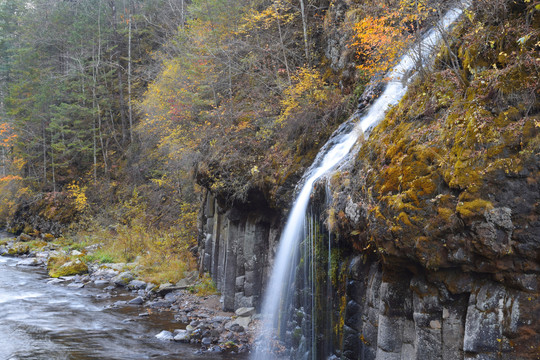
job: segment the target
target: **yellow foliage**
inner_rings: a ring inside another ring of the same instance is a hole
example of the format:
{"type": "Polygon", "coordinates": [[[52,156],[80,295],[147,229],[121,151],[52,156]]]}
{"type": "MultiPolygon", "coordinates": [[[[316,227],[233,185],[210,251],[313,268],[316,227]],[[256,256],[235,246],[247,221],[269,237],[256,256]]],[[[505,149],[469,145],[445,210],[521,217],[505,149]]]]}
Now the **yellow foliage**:
{"type": "Polygon", "coordinates": [[[283,125],[283,123],[297,111],[301,111],[310,106],[320,108],[330,99],[331,90],[316,69],[301,67],[296,74],[292,76],[293,84],[284,91],[285,97],[281,102],[282,108],[281,113],[277,120],[277,123],[283,125]]]}
{"type": "Polygon", "coordinates": [[[89,205],[85,192],[87,188],[86,186],[82,187],[76,182],[72,182],[72,183],[68,185],[68,191],[70,198],[74,201],[75,209],[80,212],[84,211],[89,205]]]}
{"type": "Polygon", "coordinates": [[[273,3],[262,11],[250,10],[242,19],[243,23],[240,27],[239,33],[247,33],[252,30],[261,28],[268,29],[276,25],[278,20],[280,23],[280,27],[295,20],[298,16],[298,12],[294,11],[290,3],[280,0],[275,0],[273,3]]]}

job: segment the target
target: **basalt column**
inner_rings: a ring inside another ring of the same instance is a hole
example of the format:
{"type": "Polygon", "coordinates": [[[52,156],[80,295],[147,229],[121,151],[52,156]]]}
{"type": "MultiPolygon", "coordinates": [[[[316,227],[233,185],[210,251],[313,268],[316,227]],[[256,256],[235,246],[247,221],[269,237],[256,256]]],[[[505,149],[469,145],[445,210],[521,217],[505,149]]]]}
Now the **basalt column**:
{"type": "Polygon", "coordinates": [[[276,240],[278,230],[272,225],[275,221],[275,217],[268,212],[252,210],[247,211],[239,206],[227,208],[220,205],[215,197],[209,193],[202,209],[201,224],[201,237],[199,244],[200,266],[201,270],[210,274],[222,296],[221,301],[224,310],[232,311],[240,307],[254,307],[258,309],[260,305],[263,288],[269,267],[270,251],[276,240]]]}

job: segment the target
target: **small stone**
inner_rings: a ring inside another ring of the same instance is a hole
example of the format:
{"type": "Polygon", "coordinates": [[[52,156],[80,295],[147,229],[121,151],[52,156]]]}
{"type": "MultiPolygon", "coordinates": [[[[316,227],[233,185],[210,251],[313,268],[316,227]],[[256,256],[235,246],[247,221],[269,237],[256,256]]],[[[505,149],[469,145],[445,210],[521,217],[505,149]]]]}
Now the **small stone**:
{"type": "Polygon", "coordinates": [[[219,346],[213,346],[208,349],[208,352],[215,353],[219,353],[223,352],[223,348],[222,350],[219,346]]]}
{"type": "Polygon", "coordinates": [[[180,342],[185,342],[185,343],[189,342],[190,338],[190,334],[185,330],[178,330],[174,331],[177,332],[175,336],[174,335],[174,340],[180,342]]]}
{"type": "Polygon", "coordinates": [[[450,315],[449,310],[447,308],[443,308],[443,313],[442,315],[443,319],[447,319],[450,315]]]}
{"type": "Polygon", "coordinates": [[[190,333],[194,331],[195,329],[196,328],[190,325],[187,325],[186,327],[186,331],[188,331],[190,333]]]}
{"type": "Polygon", "coordinates": [[[150,307],[153,308],[157,309],[158,308],[168,308],[171,306],[171,302],[169,301],[162,300],[158,300],[149,304],[150,307]]]}
{"type": "Polygon", "coordinates": [[[193,320],[189,325],[195,328],[200,324],[200,321],[196,320],[193,320]]]}
{"type": "Polygon", "coordinates": [[[205,346],[210,346],[212,343],[212,339],[208,337],[204,337],[203,339],[202,337],[201,344],[205,346]]]}
{"type": "Polygon", "coordinates": [[[230,330],[234,332],[242,332],[244,331],[244,327],[236,323],[234,323],[230,326],[230,330]]]}
{"type": "Polygon", "coordinates": [[[98,287],[105,287],[111,283],[107,280],[95,280],[94,283],[95,286],[98,287]]]}
{"type": "Polygon", "coordinates": [[[433,329],[441,329],[441,324],[439,320],[431,320],[429,324],[429,326],[433,329]]]}
{"type": "Polygon", "coordinates": [[[173,341],[174,339],[173,333],[172,333],[169,331],[164,330],[155,336],[155,337],[160,340],[163,341],[173,341]]]}
{"type": "Polygon", "coordinates": [[[255,308],[253,307],[241,307],[243,308],[238,308],[235,312],[235,314],[239,317],[245,317],[250,316],[255,314],[255,308]]]}
{"type": "Polygon", "coordinates": [[[134,275],[130,272],[126,272],[128,271],[121,273],[118,275],[112,278],[112,280],[116,285],[123,286],[127,286],[133,279],[134,281],[134,275]]]}
{"type": "Polygon", "coordinates": [[[43,264],[43,262],[38,260],[37,258],[26,258],[28,259],[23,259],[17,262],[16,266],[38,266],[43,264]]]}
{"type": "Polygon", "coordinates": [[[46,283],[49,284],[56,284],[60,283],[65,282],[65,280],[61,278],[56,278],[51,280],[50,280],[46,283]]]}
{"type": "Polygon", "coordinates": [[[226,321],[230,321],[231,319],[230,317],[224,316],[217,316],[212,319],[213,324],[214,323],[222,323],[226,321]]]}
{"type": "Polygon", "coordinates": [[[71,283],[67,286],[69,287],[76,288],[83,288],[84,286],[84,284],[82,283],[71,283]]]}
{"type": "Polygon", "coordinates": [[[147,286],[146,282],[139,280],[133,280],[129,282],[127,286],[130,289],[137,289],[137,290],[141,289],[145,289],[147,286]]]}
{"type": "Polygon", "coordinates": [[[236,324],[237,324],[245,328],[248,327],[251,321],[251,317],[249,316],[245,317],[239,317],[232,322],[236,324]]]}
{"type": "Polygon", "coordinates": [[[152,283],[148,283],[145,289],[145,292],[151,292],[155,291],[156,288],[157,290],[157,285],[152,283]]]}
{"type": "Polygon", "coordinates": [[[144,302],[143,298],[139,296],[129,301],[128,304],[133,305],[142,305],[144,302]]]}
{"type": "Polygon", "coordinates": [[[26,234],[22,233],[24,234],[19,235],[19,237],[17,239],[18,241],[27,242],[32,240],[33,239],[30,235],[26,234]]]}

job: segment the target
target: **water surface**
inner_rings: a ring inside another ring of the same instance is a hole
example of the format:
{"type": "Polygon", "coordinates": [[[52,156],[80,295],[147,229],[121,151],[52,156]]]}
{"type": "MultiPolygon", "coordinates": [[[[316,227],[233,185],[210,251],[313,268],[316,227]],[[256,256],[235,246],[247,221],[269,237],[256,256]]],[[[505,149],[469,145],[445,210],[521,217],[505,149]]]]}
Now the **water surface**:
{"type": "Polygon", "coordinates": [[[61,359],[230,359],[234,355],[208,354],[194,354],[200,348],[187,344],[159,341],[154,336],[162,330],[172,331],[183,326],[173,321],[173,315],[169,312],[157,313],[147,317],[137,316],[145,310],[139,306],[126,306],[114,309],[109,307],[120,298],[103,298],[105,293],[101,289],[93,288],[76,289],[63,284],[48,284],[49,279],[43,269],[17,266],[18,259],[4,257],[0,257],[0,360],[17,359],[48,360],[61,359]]]}

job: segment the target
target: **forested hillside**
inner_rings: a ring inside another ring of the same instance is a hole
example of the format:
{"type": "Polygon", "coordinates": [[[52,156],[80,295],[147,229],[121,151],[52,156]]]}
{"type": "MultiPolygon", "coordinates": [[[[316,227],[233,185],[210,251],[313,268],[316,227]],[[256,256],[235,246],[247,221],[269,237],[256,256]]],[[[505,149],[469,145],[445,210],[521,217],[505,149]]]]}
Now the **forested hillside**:
{"type": "MultiPolygon", "coordinates": [[[[363,98],[364,106],[376,94],[384,73],[418,37],[445,11],[451,2],[402,0],[337,2],[304,0],[246,1],[98,0],[70,1],[46,0],[0,2],[0,108],[2,145],[0,191],[0,216],[11,232],[89,235],[111,238],[111,252],[132,258],[148,247],[189,249],[197,244],[197,213],[203,193],[208,189],[225,204],[263,205],[280,212],[289,206],[294,187],[329,135],[356,108],[358,99],[372,78],[371,91],[363,98]],[[137,234],[151,232],[154,240],[127,241],[137,234]]],[[[504,37],[495,25],[478,27],[479,38],[468,39],[479,49],[464,59],[455,49],[456,33],[445,33],[445,45],[438,65],[448,69],[449,77],[459,84],[469,83],[475,58],[489,56],[486,67],[505,65],[513,54],[490,54],[504,47],[495,37],[504,37]]],[[[516,33],[515,52],[538,51],[538,1],[478,0],[463,20],[462,27],[476,26],[476,10],[495,13],[501,7],[524,18],[524,26],[503,30],[516,33]]],[[[467,96],[458,90],[447,97],[467,96]]]]}

